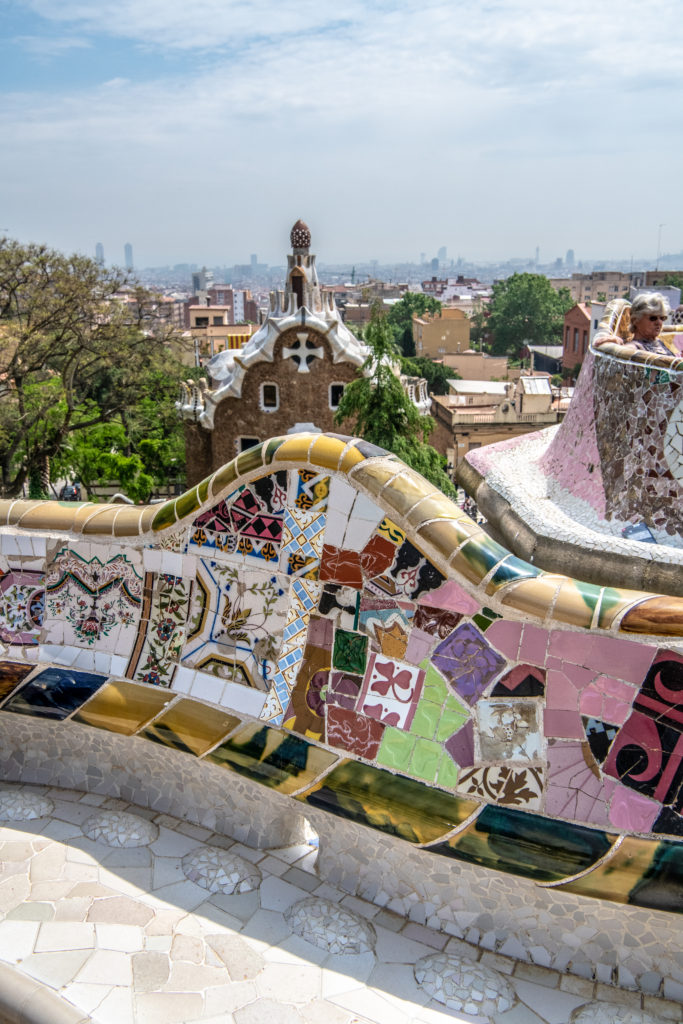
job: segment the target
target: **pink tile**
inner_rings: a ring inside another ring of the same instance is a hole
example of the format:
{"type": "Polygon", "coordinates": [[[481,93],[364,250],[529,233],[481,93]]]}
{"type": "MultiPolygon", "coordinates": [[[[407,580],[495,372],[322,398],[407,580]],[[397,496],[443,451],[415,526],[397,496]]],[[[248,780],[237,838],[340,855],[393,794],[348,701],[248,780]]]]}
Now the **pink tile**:
{"type": "Polygon", "coordinates": [[[557,710],[570,710],[577,713],[579,707],[579,690],[568,677],[566,673],[551,669],[547,672],[546,683],[546,708],[557,710]]]}
{"type": "Polygon", "coordinates": [[[580,715],[575,711],[546,709],[544,713],[544,733],[547,738],[583,739],[584,735],[583,725],[580,715]]]}
{"type": "Polygon", "coordinates": [[[615,790],[612,797],[609,818],[612,825],[616,828],[631,832],[649,832],[662,807],[656,802],[637,792],[615,783],[615,790]]]}
{"type": "Polygon", "coordinates": [[[514,661],[518,660],[518,653],[522,630],[522,623],[510,620],[501,619],[494,622],[487,631],[487,640],[509,659],[514,661]]]}
{"type": "Polygon", "coordinates": [[[573,664],[585,664],[584,659],[586,652],[585,634],[554,629],[550,635],[548,650],[549,655],[559,658],[564,662],[569,662],[573,664]]]}
{"type": "Polygon", "coordinates": [[[622,725],[630,713],[633,700],[637,692],[635,688],[625,682],[603,675],[598,677],[584,689],[580,696],[580,710],[583,715],[590,716],[615,725],[622,725]]]}
{"type": "Polygon", "coordinates": [[[405,655],[405,660],[414,664],[418,664],[428,657],[434,644],[438,638],[417,628],[413,628],[410,632],[405,655]]]}
{"type": "Polygon", "coordinates": [[[615,785],[614,780],[602,780],[586,763],[581,742],[551,742],[548,746],[548,779],[545,806],[546,814],[606,827],[608,823],[608,810],[610,798],[615,785]]]}
{"type": "Polygon", "coordinates": [[[523,629],[523,634],[520,646],[519,655],[520,660],[544,667],[548,640],[548,631],[539,627],[531,625],[525,625],[523,629]]]}
{"type": "Polygon", "coordinates": [[[592,637],[587,643],[587,654],[583,661],[585,665],[628,682],[641,683],[645,677],[657,652],[656,647],[617,638],[603,637],[592,637]]]}
{"type": "Polygon", "coordinates": [[[480,609],[480,603],[469,595],[465,590],[452,580],[447,580],[439,589],[430,592],[420,597],[417,603],[447,609],[469,615],[476,614],[480,609]]]}

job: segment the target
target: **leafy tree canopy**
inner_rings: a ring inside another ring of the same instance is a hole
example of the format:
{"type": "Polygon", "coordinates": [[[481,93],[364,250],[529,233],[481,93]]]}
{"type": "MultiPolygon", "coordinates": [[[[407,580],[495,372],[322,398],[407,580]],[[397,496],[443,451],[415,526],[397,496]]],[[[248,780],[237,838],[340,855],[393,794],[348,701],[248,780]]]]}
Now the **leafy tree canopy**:
{"type": "Polygon", "coordinates": [[[664,281],[664,285],[675,287],[680,289],[682,294],[682,300],[683,298],[683,273],[677,273],[674,272],[665,274],[664,281]]]}
{"type": "Polygon", "coordinates": [[[449,368],[426,357],[414,357],[410,358],[402,357],[401,362],[402,373],[409,376],[426,378],[429,392],[436,395],[446,395],[449,391],[448,380],[453,379],[459,379],[460,375],[453,369],[449,368]]]}
{"type": "MultiPolygon", "coordinates": [[[[88,465],[114,466],[117,453],[126,459],[139,458],[138,475],[151,474],[165,444],[173,444],[166,435],[169,424],[167,411],[160,415],[160,398],[171,385],[174,393],[183,370],[167,347],[173,331],[157,300],[120,271],[109,270],[80,255],[67,256],[41,245],[26,245],[0,238],[0,485],[3,495],[14,496],[52,460],[61,473],[70,468],[86,482],[88,465]],[[154,450],[145,455],[142,435],[145,431],[154,450]]],[[[132,465],[120,463],[116,476],[131,477],[132,465]]]]}
{"type": "Polygon", "coordinates": [[[442,307],[440,302],[433,297],[420,293],[406,292],[401,299],[392,305],[386,315],[386,319],[396,342],[402,354],[407,357],[414,356],[415,352],[412,327],[412,315],[421,315],[426,312],[433,313],[439,313],[442,307]]]}
{"type": "Polygon", "coordinates": [[[346,386],[334,420],[339,424],[351,420],[352,428],[359,436],[395,454],[445,493],[452,496],[456,493],[443,467],[445,460],[427,441],[435,423],[430,416],[422,416],[408,397],[394,369],[399,360],[399,353],[386,317],[375,312],[365,332],[365,342],[371,351],[356,379],[346,386]]]}
{"type": "Polygon", "coordinates": [[[561,343],[564,314],[575,304],[567,288],[556,291],[544,275],[525,273],[515,273],[510,277],[493,285],[486,326],[492,337],[492,352],[500,355],[516,353],[525,342],[547,345],[561,343]]]}

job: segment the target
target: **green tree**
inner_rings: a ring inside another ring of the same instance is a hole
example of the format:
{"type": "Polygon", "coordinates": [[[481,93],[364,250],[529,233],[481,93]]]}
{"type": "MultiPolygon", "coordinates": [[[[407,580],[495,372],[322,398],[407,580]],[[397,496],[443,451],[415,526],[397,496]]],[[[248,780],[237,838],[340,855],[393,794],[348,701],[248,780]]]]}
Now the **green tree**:
{"type": "Polygon", "coordinates": [[[543,275],[524,273],[515,273],[510,277],[495,284],[492,290],[487,327],[492,336],[492,350],[494,354],[516,354],[525,342],[548,345],[561,343],[564,315],[574,304],[568,289],[564,288],[557,292],[543,275]]]}
{"type": "MultiPolygon", "coordinates": [[[[75,439],[99,425],[113,421],[123,424],[140,399],[141,383],[151,371],[165,371],[174,361],[167,345],[174,332],[159,302],[120,271],[106,269],[80,255],[67,256],[41,245],[24,245],[5,238],[0,240],[0,490],[6,497],[19,494],[25,482],[44,472],[48,463],[84,446],[75,439]]],[[[134,454],[129,443],[124,454],[128,458],[134,454]]]]}
{"type": "Polygon", "coordinates": [[[427,380],[428,390],[435,395],[446,395],[449,391],[448,380],[461,378],[456,371],[426,357],[414,357],[410,358],[402,357],[401,362],[402,373],[408,376],[422,377],[427,380]]]}
{"type": "Polygon", "coordinates": [[[370,354],[358,372],[358,376],[345,389],[334,420],[339,424],[350,421],[353,429],[359,436],[395,454],[445,493],[453,497],[456,491],[444,470],[445,460],[427,441],[435,423],[431,417],[421,415],[404,390],[396,371],[399,360],[399,352],[386,317],[382,317],[374,310],[372,319],[365,332],[365,342],[370,349],[370,354]]]}
{"type": "Polygon", "coordinates": [[[425,313],[439,313],[442,307],[440,302],[433,297],[420,293],[406,292],[399,301],[393,304],[386,315],[386,319],[403,356],[410,357],[415,356],[415,348],[413,339],[412,322],[413,315],[421,315],[425,313]]]}
{"type": "Polygon", "coordinates": [[[664,286],[671,286],[680,289],[683,297],[683,273],[667,273],[664,278],[664,286]]]}
{"type": "Polygon", "coordinates": [[[53,460],[53,476],[78,478],[89,497],[91,490],[116,480],[122,491],[134,501],[147,501],[156,486],[183,481],[185,467],[184,429],[174,406],[180,381],[198,373],[169,359],[163,368],[155,368],[141,375],[135,404],[108,421],[71,434],[63,447],[53,460]]]}

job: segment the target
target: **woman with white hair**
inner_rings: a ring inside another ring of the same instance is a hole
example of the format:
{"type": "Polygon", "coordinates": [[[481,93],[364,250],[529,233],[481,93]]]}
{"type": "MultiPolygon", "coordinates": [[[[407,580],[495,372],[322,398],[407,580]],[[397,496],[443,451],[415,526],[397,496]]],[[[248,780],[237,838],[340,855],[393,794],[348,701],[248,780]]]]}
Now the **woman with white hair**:
{"type": "Polygon", "coordinates": [[[672,356],[672,352],[659,340],[659,335],[670,311],[666,297],[659,293],[647,293],[636,296],[630,307],[630,319],[632,336],[626,343],[621,337],[606,330],[598,332],[593,339],[593,346],[598,347],[609,342],[616,343],[631,352],[644,351],[672,356]]]}

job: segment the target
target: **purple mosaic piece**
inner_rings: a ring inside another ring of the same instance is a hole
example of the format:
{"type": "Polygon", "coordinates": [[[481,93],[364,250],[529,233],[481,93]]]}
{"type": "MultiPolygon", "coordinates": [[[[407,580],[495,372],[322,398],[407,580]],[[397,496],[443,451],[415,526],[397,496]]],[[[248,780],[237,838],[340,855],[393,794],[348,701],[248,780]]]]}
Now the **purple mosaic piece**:
{"type": "Polygon", "coordinates": [[[457,694],[471,705],[475,704],[494,677],[499,674],[506,663],[504,658],[490,647],[480,632],[471,623],[464,623],[456,628],[436,649],[431,659],[432,663],[443,675],[457,694]]]}
{"type": "Polygon", "coordinates": [[[461,767],[468,767],[473,766],[475,762],[474,751],[474,726],[472,720],[468,720],[462,728],[452,735],[445,744],[445,748],[455,763],[461,767]]]}

